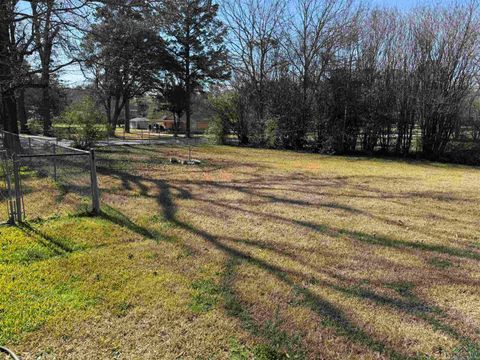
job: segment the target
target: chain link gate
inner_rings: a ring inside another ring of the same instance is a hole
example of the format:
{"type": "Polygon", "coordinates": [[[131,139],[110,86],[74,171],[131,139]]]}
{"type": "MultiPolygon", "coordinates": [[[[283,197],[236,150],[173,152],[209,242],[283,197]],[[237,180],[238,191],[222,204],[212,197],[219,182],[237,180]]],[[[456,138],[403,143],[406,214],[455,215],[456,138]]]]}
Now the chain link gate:
{"type": "Polygon", "coordinates": [[[0,131],[0,137],[5,148],[0,154],[2,165],[0,169],[4,184],[1,193],[2,208],[6,209],[6,215],[0,214],[0,222],[23,222],[27,211],[30,218],[37,218],[62,214],[70,214],[80,211],[89,211],[97,215],[100,211],[99,193],[96,170],[95,152],[80,150],[58,143],[55,139],[21,135],[0,131]]]}

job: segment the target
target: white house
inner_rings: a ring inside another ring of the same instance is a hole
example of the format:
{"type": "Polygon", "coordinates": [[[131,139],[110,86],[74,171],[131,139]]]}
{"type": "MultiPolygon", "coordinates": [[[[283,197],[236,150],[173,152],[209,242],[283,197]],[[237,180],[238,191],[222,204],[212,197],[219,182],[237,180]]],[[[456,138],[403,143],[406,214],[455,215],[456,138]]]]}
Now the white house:
{"type": "Polygon", "coordinates": [[[145,130],[149,128],[150,121],[146,118],[143,118],[140,117],[136,118],[130,119],[130,128],[133,129],[143,129],[145,130]]]}

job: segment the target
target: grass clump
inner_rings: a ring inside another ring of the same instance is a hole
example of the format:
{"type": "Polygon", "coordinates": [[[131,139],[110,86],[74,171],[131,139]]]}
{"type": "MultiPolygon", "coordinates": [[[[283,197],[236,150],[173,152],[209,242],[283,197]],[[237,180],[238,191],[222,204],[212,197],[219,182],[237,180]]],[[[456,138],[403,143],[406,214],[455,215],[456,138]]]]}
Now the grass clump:
{"type": "Polygon", "coordinates": [[[192,298],[189,306],[191,310],[195,313],[203,313],[207,312],[211,310],[218,304],[220,297],[220,291],[218,286],[210,279],[195,280],[191,285],[192,291],[192,298]]]}
{"type": "Polygon", "coordinates": [[[400,295],[406,297],[411,297],[412,295],[412,291],[415,285],[409,282],[393,282],[395,283],[390,283],[385,285],[386,288],[389,288],[395,291],[400,295]]]}
{"type": "Polygon", "coordinates": [[[433,266],[440,269],[447,269],[453,266],[452,262],[448,260],[437,257],[433,257],[428,260],[428,263],[433,266]]]}
{"type": "Polygon", "coordinates": [[[134,305],[128,302],[124,302],[117,303],[113,311],[114,314],[119,317],[123,317],[127,315],[128,314],[130,310],[134,308],[134,305]]]}
{"type": "Polygon", "coordinates": [[[480,359],[480,344],[475,344],[471,343],[462,346],[455,350],[454,353],[452,360],[476,360],[480,359]]]}
{"type": "Polygon", "coordinates": [[[45,260],[58,254],[53,249],[46,246],[32,237],[27,235],[20,228],[3,226],[0,229],[0,264],[16,264],[20,263],[24,264],[28,264],[36,261],[45,260]]]}
{"type": "Polygon", "coordinates": [[[231,338],[230,341],[230,348],[229,350],[230,354],[229,356],[230,360],[246,360],[251,358],[252,354],[250,350],[244,345],[239,342],[236,338],[231,338]]]}
{"type": "Polygon", "coordinates": [[[247,360],[251,359],[258,360],[277,360],[298,359],[302,359],[305,357],[299,357],[298,354],[294,356],[288,353],[280,352],[271,345],[269,344],[262,344],[254,346],[251,348],[239,343],[238,340],[233,338],[230,345],[230,360],[247,360]]]}

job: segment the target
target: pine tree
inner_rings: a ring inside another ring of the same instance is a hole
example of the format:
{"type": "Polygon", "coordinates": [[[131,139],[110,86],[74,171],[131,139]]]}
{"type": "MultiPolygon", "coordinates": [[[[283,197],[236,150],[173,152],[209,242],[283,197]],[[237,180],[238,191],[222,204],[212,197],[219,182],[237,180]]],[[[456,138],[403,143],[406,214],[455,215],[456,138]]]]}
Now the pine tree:
{"type": "Polygon", "coordinates": [[[229,76],[227,56],[227,51],[224,41],[226,33],[226,27],[217,17],[218,5],[208,0],[167,0],[162,5],[159,13],[164,22],[163,31],[168,43],[168,48],[178,63],[176,76],[185,90],[186,118],[186,136],[190,138],[191,130],[191,97],[194,92],[203,90],[206,86],[219,80],[226,80],[229,76]]]}

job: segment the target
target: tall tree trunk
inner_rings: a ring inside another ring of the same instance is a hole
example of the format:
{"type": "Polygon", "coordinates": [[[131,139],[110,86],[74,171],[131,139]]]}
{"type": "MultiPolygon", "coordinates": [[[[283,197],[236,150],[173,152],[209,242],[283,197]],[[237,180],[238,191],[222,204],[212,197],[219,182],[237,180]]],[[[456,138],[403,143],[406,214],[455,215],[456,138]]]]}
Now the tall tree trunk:
{"type": "Polygon", "coordinates": [[[8,135],[4,137],[4,143],[6,147],[14,151],[19,148],[20,144],[18,134],[17,114],[15,93],[12,86],[14,81],[14,76],[10,63],[12,58],[10,36],[9,21],[12,16],[8,2],[2,1],[0,4],[0,79],[1,101],[1,114],[4,130],[14,134],[15,135],[8,135]]]}
{"type": "Polygon", "coordinates": [[[42,96],[41,107],[40,111],[43,122],[43,132],[45,136],[52,136],[52,128],[51,130],[52,124],[51,120],[50,99],[50,74],[48,69],[44,69],[47,70],[42,73],[42,85],[43,83],[42,92],[42,96]]]}
{"type": "Polygon", "coordinates": [[[180,116],[179,118],[175,112],[173,112],[173,123],[174,137],[178,137],[179,122],[180,116]]]}
{"type": "Polygon", "coordinates": [[[22,133],[26,133],[29,131],[27,125],[27,115],[25,105],[25,88],[21,88],[17,90],[17,114],[20,125],[20,129],[22,133]]]}
{"type": "Polygon", "coordinates": [[[124,121],[125,132],[130,133],[130,99],[127,98],[125,102],[125,112],[124,110],[125,116],[125,123],[124,121]]]}
{"type": "Polygon", "coordinates": [[[1,113],[3,129],[10,131],[13,123],[16,122],[16,114],[14,119],[12,119],[11,102],[9,98],[10,88],[13,82],[13,76],[11,69],[10,62],[12,58],[10,42],[9,22],[11,17],[11,12],[9,5],[5,0],[0,3],[0,67],[1,113]]]}
{"type": "Polygon", "coordinates": [[[119,118],[120,118],[121,112],[125,105],[125,99],[120,97],[121,96],[115,96],[115,105],[114,112],[112,117],[112,121],[110,129],[110,135],[114,137],[117,126],[119,118]]]}
{"type": "Polygon", "coordinates": [[[2,94],[3,109],[6,120],[5,123],[5,130],[9,132],[17,134],[18,133],[17,112],[17,108],[15,96],[13,89],[9,89],[2,94]]]}
{"type": "Polygon", "coordinates": [[[185,133],[187,138],[191,138],[191,88],[189,84],[187,84],[186,103],[186,126],[185,133]]]}
{"type": "Polygon", "coordinates": [[[20,143],[18,135],[19,132],[17,118],[17,110],[16,103],[15,94],[13,89],[9,89],[2,93],[2,102],[3,114],[5,118],[4,123],[4,130],[12,134],[7,134],[4,138],[4,144],[9,150],[17,152],[20,148],[20,143]]]}
{"type": "Polygon", "coordinates": [[[5,128],[6,120],[6,116],[3,107],[3,101],[1,101],[1,96],[0,98],[0,130],[6,129],[5,128]]]}
{"type": "Polygon", "coordinates": [[[104,103],[105,107],[105,110],[107,118],[108,125],[111,126],[112,124],[112,116],[111,109],[112,111],[112,106],[111,102],[112,102],[111,96],[108,96],[104,103]]]}
{"type": "MultiPolygon", "coordinates": [[[[186,74],[185,78],[186,82],[186,102],[185,106],[186,114],[186,126],[185,133],[187,138],[191,137],[190,129],[191,125],[191,95],[192,89],[190,67],[190,46],[188,42],[185,48],[186,59],[185,60],[185,66],[186,74]]],[[[190,36],[190,29],[187,24],[187,38],[191,37],[190,36]]]]}

